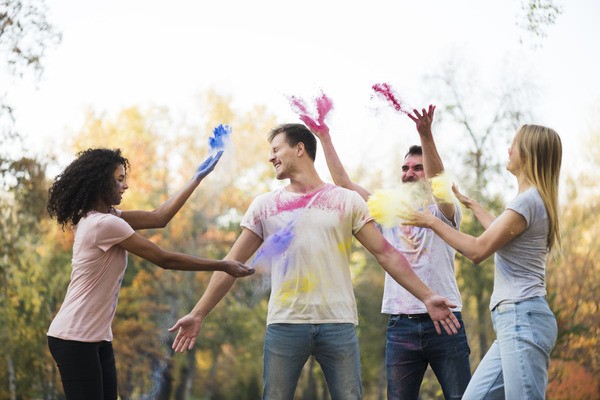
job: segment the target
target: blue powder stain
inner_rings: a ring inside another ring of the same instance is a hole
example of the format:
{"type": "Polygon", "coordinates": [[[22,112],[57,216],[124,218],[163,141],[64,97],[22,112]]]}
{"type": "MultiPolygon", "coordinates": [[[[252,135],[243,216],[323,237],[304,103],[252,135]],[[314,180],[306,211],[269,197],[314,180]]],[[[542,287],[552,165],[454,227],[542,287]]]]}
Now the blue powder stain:
{"type": "Polygon", "coordinates": [[[211,151],[215,153],[221,150],[224,150],[225,143],[229,138],[231,131],[231,127],[227,125],[219,124],[213,131],[214,137],[209,137],[209,144],[211,151]]]}
{"type": "Polygon", "coordinates": [[[260,259],[265,258],[271,259],[276,256],[283,254],[289,247],[294,237],[293,228],[293,224],[290,222],[272,235],[268,237],[252,262],[253,267],[260,259]]]}

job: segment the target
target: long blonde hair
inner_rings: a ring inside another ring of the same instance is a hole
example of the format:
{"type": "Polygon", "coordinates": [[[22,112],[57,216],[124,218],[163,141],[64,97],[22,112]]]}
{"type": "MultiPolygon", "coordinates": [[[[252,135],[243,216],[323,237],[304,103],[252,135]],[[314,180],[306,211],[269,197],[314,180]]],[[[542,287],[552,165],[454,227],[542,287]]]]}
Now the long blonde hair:
{"type": "Polygon", "coordinates": [[[551,250],[555,244],[560,248],[560,231],[558,197],[559,178],[562,158],[562,145],[560,137],[553,129],[537,125],[522,125],[515,135],[514,142],[518,149],[520,157],[521,170],[527,180],[538,189],[545,205],[549,220],[548,249],[551,250]]]}

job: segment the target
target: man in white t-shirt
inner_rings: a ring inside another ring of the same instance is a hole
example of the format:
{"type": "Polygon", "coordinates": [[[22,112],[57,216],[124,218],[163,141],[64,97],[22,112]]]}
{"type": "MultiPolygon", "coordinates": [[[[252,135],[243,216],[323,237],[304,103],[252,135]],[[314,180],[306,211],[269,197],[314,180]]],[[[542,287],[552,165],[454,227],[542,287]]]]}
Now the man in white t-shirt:
{"type": "MultiPolygon", "coordinates": [[[[359,323],[349,268],[349,260],[352,236],[357,238],[395,280],[424,302],[439,331],[441,325],[448,334],[455,333],[459,323],[449,308],[454,304],[430,290],[416,275],[404,257],[388,243],[377,229],[369,214],[366,204],[356,192],[322,182],[314,166],[317,144],[314,136],[303,124],[285,124],[272,130],[269,137],[271,148],[269,160],[274,166],[277,179],[290,179],[289,185],[257,197],[251,204],[242,221],[242,232],[225,259],[247,260],[264,244],[256,256],[258,262],[266,263],[271,272],[271,294],[269,302],[264,350],[263,381],[263,398],[288,400],[293,398],[300,373],[309,356],[313,355],[323,370],[332,399],[360,399],[362,395],[359,349],[355,326],[359,323]]],[[[177,351],[192,349],[205,317],[229,291],[235,281],[224,274],[214,273],[206,291],[190,314],[182,318],[171,328],[171,332],[179,330],[172,347],[177,351]]]]}
{"type": "MultiPolygon", "coordinates": [[[[386,274],[382,308],[382,313],[390,315],[386,335],[387,399],[418,399],[420,388],[426,369],[429,364],[439,381],[446,399],[458,399],[462,397],[471,377],[469,357],[470,351],[461,314],[462,303],[455,276],[454,263],[455,250],[430,229],[401,225],[390,229],[383,228],[384,237],[402,253],[426,285],[458,305],[454,312],[461,325],[456,335],[437,334],[434,323],[429,316],[425,304],[396,282],[390,275],[386,274]]],[[[409,116],[415,122],[421,141],[421,146],[411,146],[404,159],[401,177],[403,185],[421,184],[445,171],[436,147],[431,130],[435,105],[409,116]]],[[[328,167],[336,184],[355,191],[367,200],[371,193],[366,189],[350,180],[335,150],[326,125],[315,126],[312,130],[322,143],[328,167]]],[[[462,216],[461,209],[458,203],[436,199],[429,207],[429,211],[454,229],[458,229],[462,216]]]]}

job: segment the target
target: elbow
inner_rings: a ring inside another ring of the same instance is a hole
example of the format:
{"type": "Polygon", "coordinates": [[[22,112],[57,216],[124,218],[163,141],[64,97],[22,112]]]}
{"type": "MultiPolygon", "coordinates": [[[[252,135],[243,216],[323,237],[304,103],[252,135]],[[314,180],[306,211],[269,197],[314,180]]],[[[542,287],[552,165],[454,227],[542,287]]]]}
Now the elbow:
{"type": "Polygon", "coordinates": [[[487,252],[460,252],[471,261],[476,264],[480,264],[488,258],[491,254],[487,252]]]}
{"type": "Polygon", "coordinates": [[[157,217],[156,224],[156,228],[165,228],[168,224],[170,220],[165,217],[158,215],[157,217]]]}

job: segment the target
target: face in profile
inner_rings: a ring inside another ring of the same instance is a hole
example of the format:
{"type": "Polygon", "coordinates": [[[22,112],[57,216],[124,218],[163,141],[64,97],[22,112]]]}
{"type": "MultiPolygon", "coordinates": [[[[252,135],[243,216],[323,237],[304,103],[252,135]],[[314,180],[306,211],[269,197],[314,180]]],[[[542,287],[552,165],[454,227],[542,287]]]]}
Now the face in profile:
{"type": "Polygon", "coordinates": [[[292,169],[296,153],[295,151],[295,147],[291,147],[286,140],[285,134],[280,133],[271,140],[271,152],[268,160],[273,164],[276,174],[276,178],[280,180],[288,178],[292,169]]]}
{"type": "Polygon", "coordinates": [[[113,175],[115,184],[113,189],[113,193],[111,195],[111,205],[117,205],[121,203],[123,195],[128,186],[126,178],[126,173],[124,165],[119,165],[115,170],[113,175]]]}

